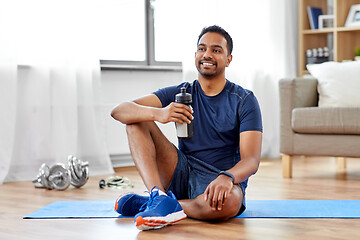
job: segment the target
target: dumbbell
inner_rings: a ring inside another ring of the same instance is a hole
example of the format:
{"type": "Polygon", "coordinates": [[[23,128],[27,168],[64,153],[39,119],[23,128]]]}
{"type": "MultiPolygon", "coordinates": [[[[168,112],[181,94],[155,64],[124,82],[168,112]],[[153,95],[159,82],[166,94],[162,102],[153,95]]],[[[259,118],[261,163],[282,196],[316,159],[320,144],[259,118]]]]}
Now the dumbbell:
{"type": "Polygon", "coordinates": [[[66,168],[64,164],[60,163],[56,164],[50,168],[46,164],[42,164],[39,170],[37,177],[33,182],[36,188],[43,188],[60,190],[64,190],[68,188],[70,184],[78,188],[84,185],[87,181],[89,177],[88,162],[84,162],[71,155],[68,158],[68,168],[66,168]]]}
{"type": "Polygon", "coordinates": [[[71,177],[70,176],[70,170],[66,169],[65,165],[61,163],[56,164],[50,168],[49,167],[49,166],[45,164],[46,163],[42,164],[39,170],[37,177],[33,182],[35,186],[35,187],[40,188],[55,189],[60,190],[64,190],[68,188],[70,184],[71,177]]]}
{"type": "Polygon", "coordinates": [[[66,169],[65,165],[61,163],[58,163],[56,164],[50,168],[49,172],[48,183],[51,189],[62,190],[64,190],[68,188],[70,184],[71,176],[70,178],[70,173],[69,169],[66,169]]]}
{"type": "Polygon", "coordinates": [[[68,161],[69,169],[71,173],[71,185],[75,186],[75,187],[79,188],[84,185],[87,181],[89,177],[89,171],[88,167],[89,163],[88,162],[84,162],[71,155],[68,157],[68,161]]]}
{"type": "Polygon", "coordinates": [[[50,190],[50,187],[48,183],[49,172],[50,168],[44,162],[39,169],[39,171],[36,179],[32,181],[35,186],[35,187],[40,188],[49,188],[50,190]]]}

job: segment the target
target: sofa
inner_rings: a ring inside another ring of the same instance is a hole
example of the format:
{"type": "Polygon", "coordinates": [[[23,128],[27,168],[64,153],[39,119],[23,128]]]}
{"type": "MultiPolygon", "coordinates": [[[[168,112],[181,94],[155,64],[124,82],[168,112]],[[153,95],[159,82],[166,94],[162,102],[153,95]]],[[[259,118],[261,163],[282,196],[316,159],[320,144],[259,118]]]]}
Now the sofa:
{"type": "MultiPolygon", "coordinates": [[[[319,79],[312,77],[304,78],[282,79],[279,82],[280,106],[280,151],[282,155],[283,178],[292,178],[292,158],[297,155],[304,156],[328,156],[337,157],[339,167],[345,168],[346,164],[346,157],[360,157],[360,109],[354,101],[358,101],[356,95],[360,95],[360,88],[347,90],[339,89],[342,85],[334,86],[334,89],[327,89],[329,86],[329,81],[325,81],[337,74],[328,73],[334,68],[329,64],[322,68],[321,74],[313,74],[319,76],[319,79]],[[328,104],[324,104],[324,100],[335,92],[339,92],[346,97],[354,91],[355,96],[350,96],[348,103],[333,104],[336,100],[328,104]],[[318,80],[321,79],[321,86],[318,80]],[[332,90],[327,92],[323,90],[332,90]],[[321,97],[323,102],[319,101],[321,97]]],[[[360,83],[360,73],[355,72],[352,78],[360,83]]],[[[347,77],[339,71],[339,77],[347,77]]],[[[360,68],[355,70],[360,72],[360,68]]],[[[352,86],[349,82],[348,86],[352,86]]]]}

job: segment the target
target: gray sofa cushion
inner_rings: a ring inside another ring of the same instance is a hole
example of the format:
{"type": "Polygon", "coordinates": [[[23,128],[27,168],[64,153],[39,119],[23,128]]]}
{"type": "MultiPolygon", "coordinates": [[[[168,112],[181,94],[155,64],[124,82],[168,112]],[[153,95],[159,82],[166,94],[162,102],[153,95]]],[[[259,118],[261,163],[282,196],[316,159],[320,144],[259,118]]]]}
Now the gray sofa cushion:
{"type": "Polygon", "coordinates": [[[344,107],[339,107],[335,108],[331,107],[307,107],[305,108],[294,108],[292,111],[292,116],[291,120],[292,128],[295,132],[299,133],[318,134],[360,134],[360,108],[344,107]]]}

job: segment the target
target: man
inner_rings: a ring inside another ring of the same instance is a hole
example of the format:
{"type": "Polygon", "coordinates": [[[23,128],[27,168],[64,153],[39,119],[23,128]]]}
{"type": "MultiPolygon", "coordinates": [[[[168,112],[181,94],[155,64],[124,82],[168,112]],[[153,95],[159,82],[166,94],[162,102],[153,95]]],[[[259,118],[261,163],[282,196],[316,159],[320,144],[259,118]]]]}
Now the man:
{"type": "Polygon", "coordinates": [[[131,216],[135,215],[136,226],[141,230],[156,229],[178,221],[188,216],[192,218],[204,220],[225,220],[240,214],[245,210],[245,191],[248,179],[251,175],[257,172],[260,160],[262,136],[262,128],[260,108],[253,93],[225,79],[225,69],[232,61],[232,51],[233,45],[231,37],[224,29],[215,25],[203,29],[198,39],[195,62],[198,72],[198,79],[190,83],[183,83],[179,85],[160,89],[152,94],[119,105],[112,111],[112,117],[126,125],[130,149],[135,164],[147,188],[150,192],[150,197],[128,194],[119,198],[116,203],[115,209],[121,214],[131,216]],[[190,139],[179,139],[179,149],[166,139],[154,121],[162,123],[175,122],[181,124],[193,122],[194,128],[194,136],[190,139]],[[175,103],[175,97],[183,86],[192,96],[192,107],[179,103],[175,103]]]}

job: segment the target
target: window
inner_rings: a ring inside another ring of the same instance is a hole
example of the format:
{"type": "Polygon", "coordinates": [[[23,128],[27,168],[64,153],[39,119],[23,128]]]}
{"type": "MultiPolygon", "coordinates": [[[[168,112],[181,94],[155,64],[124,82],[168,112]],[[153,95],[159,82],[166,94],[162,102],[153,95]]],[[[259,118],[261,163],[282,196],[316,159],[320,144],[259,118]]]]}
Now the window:
{"type": "Polygon", "coordinates": [[[55,1],[41,0],[11,0],[1,5],[1,22],[9,31],[6,37],[14,44],[12,51],[21,65],[28,65],[36,59],[36,61],[46,61],[72,55],[90,56],[94,58],[112,61],[119,60],[123,62],[146,65],[147,57],[146,44],[147,34],[145,10],[149,0],[75,0],[59,0],[55,1]]]}
{"type": "Polygon", "coordinates": [[[155,61],[175,61],[182,62],[182,46],[179,42],[179,33],[183,29],[179,29],[179,26],[182,26],[181,22],[184,22],[184,13],[183,4],[179,3],[179,1],[165,0],[157,0],[153,1],[154,23],[154,39],[155,57],[155,61]],[[183,16],[178,16],[181,14],[183,16]]]}
{"type": "Polygon", "coordinates": [[[101,24],[100,35],[104,40],[99,47],[100,51],[100,58],[108,60],[137,61],[142,62],[146,60],[145,47],[145,42],[144,42],[146,30],[145,25],[145,13],[144,15],[145,4],[145,0],[101,0],[99,4],[99,13],[101,24]]]}
{"type": "Polygon", "coordinates": [[[169,17],[174,9],[171,5],[172,1],[167,2],[159,0],[102,0],[101,16],[106,16],[103,20],[101,34],[105,40],[101,47],[101,62],[102,68],[141,68],[179,70],[181,69],[181,50],[175,46],[171,47],[172,41],[169,41],[169,37],[168,27],[172,24],[169,24],[169,17]],[[171,48],[171,52],[167,51],[171,48]]]}

